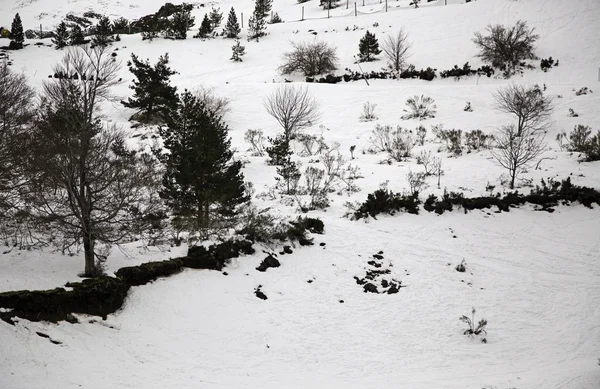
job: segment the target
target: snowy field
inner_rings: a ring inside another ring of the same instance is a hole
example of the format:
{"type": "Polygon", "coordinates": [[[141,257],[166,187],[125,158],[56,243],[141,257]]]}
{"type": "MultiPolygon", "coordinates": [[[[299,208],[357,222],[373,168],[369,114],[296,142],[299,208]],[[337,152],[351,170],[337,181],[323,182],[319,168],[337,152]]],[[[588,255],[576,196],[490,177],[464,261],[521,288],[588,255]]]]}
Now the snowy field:
{"type": "MultiPolygon", "coordinates": [[[[366,222],[344,219],[346,201],[362,201],[384,181],[396,193],[407,189],[406,173],[421,169],[414,161],[381,165],[382,155],[363,154],[375,123],[358,121],[365,101],[377,104],[378,123],[415,129],[419,124],[491,132],[512,119],[494,109],[493,91],[511,83],[545,85],[556,106],[546,139],[549,147],[538,170],[531,169],[521,176],[538,184],[541,178],[570,178],[576,184],[600,188],[600,162],[578,163],[578,155],[559,150],[555,136],[581,123],[600,130],[600,8],[597,0],[492,0],[433,2],[412,10],[406,0],[390,1],[387,14],[379,1],[368,0],[355,18],[352,4],[331,11],[330,19],[314,0],[304,3],[306,21],[299,22],[302,6],[291,0],[275,0],[273,8],[286,23],[267,26],[268,36],[257,42],[243,42],[248,53],[240,64],[230,61],[232,40],[142,41],[139,35],[124,36],[114,45],[123,66],[132,52],[153,62],[168,51],[177,88],[214,87],[218,95],[232,100],[226,119],[238,157],[248,161],[243,172],[259,194],[275,184],[275,168],[247,152],[244,131],[259,128],[269,137],[281,131],[262,103],[285,79],[276,70],[292,42],[322,39],[337,46],[341,69],[358,70],[353,58],[367,28],[380,39],[403,26],[414,44],[409,62],[420,68],[446,69],[469,62],[475,69],[481,65],[471,38],[490,23],[509,24],[523,18],[541,34],[536,52],[540,58],[556,57],[561,63],[546,73],[537,68],[508,80],[473,76],[461,79],[397,80],[308,85],[323,111],[322,120],[306,131],[340,144],[341,153],[350,160],[349,146],[356,145],[355,161],[364,178],[357,181],[362,191],[349,195],[333,195],[330,209],[309,213],[325,222],[325,235],[315,237],[316,246],[295,249],[293,254],[280,257],[283,266],[260,273],[255,270],[265,254],[236,258],[223,273],[193,270],[132,289],[123,309],[106,319],[80,316],[80,324],[19,321],[15,327],[0,321],[0,389],[137,388],[361,388],[374,386],[423,389],[467,388],[482,389],[600,389],[600,210],[576,205],[556,208],[555,213],[537,212],[530,205],[504,213],[459,210],[439,216],[422,211],[420,215],[400,214],[366,222]],[[403,286],[397,295],[366,294],[352,277],[364,275],[373,254],[383,251],[382,263],[403,286]],[[438,108],[436,118],[422,121],[400,119],[406,98],[418,94],[434,97],[438,108]],[[486,344],[462,334],[466,326],[457,319],[472,309],[477,307],[477,317],[488,319],[486,344]],[[253,295],[259,284],[269,299],[264,302],[253,295]],[[588,86],[594,93],[576,96],[573,90],[588,86]],[[464,258],[468,266],[464,274],[453,270],[464,258]],[[36,335],[39,330],[61,345],[36,335]],[[462,111],[469,100],[475,112],[462,111]],[[568,117],[570,107],[580,116],[568,117]]],[[[0,255],[0,291],[54,288],[76,279],[83,266],[83,256],[67,257],[51,251],[12,251],[0,255]]],[[[4,0],[0,2],[0,25],[9,25],[15,12],[20,12],[25,29],[58,24],[69,11],[79,14],[88,10],[133,19],[158,10],[162,2],[133,0],[111,1],[4,0]]],[[[439,144],[429,132],[425,146],[415,147],[414,154],[427,149],[443,158],[444,172],[439,190],[433,177],[422,197],[456,189],[474,196],[485,194],[487,184],[499,189],[502,170],[485,150],[455,158],[437,151],[439,144]]],[[[23,72],[38,89],[64,53],[53,48],[33,45],[10,54],[14,70],[23,72]]],[[[186,248],[148,247],[138,241],[113,250],[107,262],[109,273],[126,266],[183,255],[186,248]]],[[[116,104],[104,104],[105,118],[127,128],[132,111],[116,104]]],[[[250,0],[212,2],[226,15],[231,6],[249,16],[253,6],[250,0]]],[[[270,206],[282,215],[296,217],[295,208],[255,197],[258,207],[270,206]]],[[[125,98],[132,75],[122,66],[123,83],[113,93],[125,98]]],[[[363,70],[380,70],[384,60],[361,64],[363,70]]],[[[193,9],[197,25],[209,7],[193,9]]],[[[301,75],[286,78],[302,82],[301,75]]]]}

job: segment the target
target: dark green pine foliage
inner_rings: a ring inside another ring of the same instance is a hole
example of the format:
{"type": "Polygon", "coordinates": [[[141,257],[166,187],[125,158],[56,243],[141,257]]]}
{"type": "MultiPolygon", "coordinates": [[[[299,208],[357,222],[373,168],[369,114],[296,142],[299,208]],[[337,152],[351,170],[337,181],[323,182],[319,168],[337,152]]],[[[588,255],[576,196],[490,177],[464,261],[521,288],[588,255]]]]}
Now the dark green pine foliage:
{"type": "Polygon", "coordinates": [[[367,30],[367,31],[364,37],[360,39],[359,46],[359,62],[367,62],[375,60],[375,56],[381,53],[378,42],[377,38],[367,30]]]}
{"type": "Polygon", "coordinates": [[[86,43],[85,37],[83,32],[80,26],[76,24],[71,27],[71,29],[69,33],[69,45],[78,45],[86,43]]]}
{"type": "Polygon", "coordinates": [[[257,43],[259,40],[259,38],[266,35],[266,20],[261,7],[257,1],[255,4],[255,8],[252,15],[248,21],[248,40],[256,39],[257,43]]]}
{"type": "Polygon", "coordinates": [[[282,133],[273,138],[268,137],[268,140],[271,145],[266,147],[266,151],[270,158],[267,163],[271,165],[279,166],[283,165],[286,160],[292,153],[288,139],[286,139],[285,134],[282,133]]]}
{"type": "Polygon", "coordinates": [[[235,11],[233,7],[232,7],[229,13],[228,18],[226,25],[224,29],[224,33],[227,38],[237,39],[241,31],[241,30],[235,11]]]}
{"type": "Polygon", "coordinates": [[[99,46],[105,46],[109,43],[114,41],[114,37],[112,33],[112,26],[110,21],[108,17],[104,16],[98,20],[98,22],[95,27],[95,34],[92,39],[92,44],[99,46]]]}
{"type": "Polygon", "coordinates": [[[55,44],[55,48],[58,50],[63,48],[67,46],[69,41],[69,32],[66,24],[63,20],[57,27],[55,31],[55,37],[51,41],[55,44]]]}
{"type": "Polygon", "coordinates": [[[11,26],[11,30],[9,35],[10,41],[9,45],[9,49],[14,50],[22,49],[24,44],[25,37],[24,36],[23,27],[21,19],[19,13],[17,13],[14,18],[11,26]]]}
{"type": "Polygon", "coordinates": [[[195,25],[195,17],[191,16],[189,11],[182,10],[175,13],[169,21],[167,29],[165,33],[165,37],[170,39],[183,40],[187,38],[187,30],[195,25]]]}
{"type": "Polygon", "coordinates": [[[229,59],[236,62],[242,62],[242,58],[241,57],[245,55],[245,46],[242,46],[239,40],[237,40],[235,44],[232,47],[232,57],[229,59]]]}
{"type": "Polygon", "coordinates": [[[156,121],[161,122],[165,113],[177,106],[177,102],[176,87],[170,85],[170,77],[177,73],[168,66],[169,60],[168,53],[160,57],[157,63],[153,67],[148,60],[142,62],[135,54],[131,54],[131,60],[127,64],[130,72],[134,74],[136,78],[130,87],[134,92],[134,96],[126,101],[121,102],[125,107],[137,109],[139,112],[132,116],[131,119],[146,123],[150,123],[156,121]]]}
{"type": "Polygon", "coordinates": [[[186,90],[180,97],[177,107],[169,112],[165,126],[158,129],[167,153],[155,151],[159,159],[164,165],[163,187],[160,194],[172,211],[176,219],[186,221],[185,225],[192,231],[216,226],[221,221],[235,215],[237,206],[249,201],[241,171],[242,165],[241,161],[232,161],[233,153],[228,135],[228,127],[197,98],[186,90]]]}
{"type": "Polygon", "coordinates": [[[199,31],[197,35],[195,37],[204,39],[208,37],[212,34],[213,30],[213,26],[211,21],[209,17],[205,14],[200,27],[199,26],[199,31]]]}
{"type": "Polygon", "coordinates": [[[270,13],[272,8],[272,1],[274,0],[255,0],[256,2],[255,6],[259,11],[262,16],[265,17],[269,16],[270,13]]]}
{"type": "Polygon", "coordinates": [[[277,166],[276,171],[278,175],[275,179],[280,184],[279,187],[283,189],[287,195],[291,195],[296,193],[297,184],[301,177],[301,174],[299,170],[298,166],[295,162],[291,160],[291,153],[284,157],[281,164],[277,166]]]}
{"type": "Polygon", "coordinates": [[[209,18],[211,22],[213,30],[220,26],[221,22],[223,18],[223,14],[220,12],[220,8],[212,8],[211,12],[210,13],[209,18]]]}

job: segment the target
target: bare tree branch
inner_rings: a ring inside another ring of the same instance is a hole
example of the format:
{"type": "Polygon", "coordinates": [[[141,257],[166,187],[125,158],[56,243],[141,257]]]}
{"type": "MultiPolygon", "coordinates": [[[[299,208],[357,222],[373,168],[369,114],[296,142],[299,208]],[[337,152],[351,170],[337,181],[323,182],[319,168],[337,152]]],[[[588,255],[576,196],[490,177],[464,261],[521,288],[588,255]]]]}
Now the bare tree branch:
{"type": "Polygon", "coordinates": [[[301,132],[305,128],[311,125],[320,119],[320,115],[318,103],[315,98],[310,95],[307,87],[298,87],[287,84],[285,84],[277,89],[264,103],[265,108],[270,115],[274,117],[283,128],[285,138],[288,142],[301,132]]]}
{"type": "Polygon", "coordinates": [[[400,28],[396,34],[392,35],[391,34],[386,36],[382,44],[382,49],[388,61],[388,65],[394,72],[400,72],[405,64],[408,57],[411,44],[408,40],[408,36],[404,28],[400,28]]]}

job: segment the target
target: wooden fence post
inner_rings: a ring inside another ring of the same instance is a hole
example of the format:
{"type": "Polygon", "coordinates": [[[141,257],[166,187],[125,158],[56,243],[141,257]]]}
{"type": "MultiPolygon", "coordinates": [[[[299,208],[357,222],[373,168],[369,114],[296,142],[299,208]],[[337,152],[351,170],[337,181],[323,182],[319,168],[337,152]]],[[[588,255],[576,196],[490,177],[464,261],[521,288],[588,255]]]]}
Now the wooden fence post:
{"type": "Polygon", "coordinates": [[[305,20],[304,19],[304,6],[302,6],[302,17],[301,21],[305,20]]]}
{"type": "Polygon", "coordinates": [[[244,26],[243,21],[243,11],[241,14],[241,28],[245,27],[244,26]]]}
{"type": "Polygon", "coordinates": [[[355,7],[354,6],[355,13],[355,18],[357,15],[357,6],[356,2],[354,3],[355,7]]]}

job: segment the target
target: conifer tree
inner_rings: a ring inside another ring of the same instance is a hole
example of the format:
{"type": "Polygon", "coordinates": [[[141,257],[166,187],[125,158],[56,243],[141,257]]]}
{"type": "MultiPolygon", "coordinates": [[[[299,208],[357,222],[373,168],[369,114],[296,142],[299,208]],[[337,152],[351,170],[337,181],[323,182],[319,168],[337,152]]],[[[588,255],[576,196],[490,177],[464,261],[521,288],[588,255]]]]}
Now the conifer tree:
{"type": "Polygon", "coordinates": [[[218,27],[219,27],[223,18],[223,14],[220,12],[220,8],[214,9],[216,8],[212,8],[209,17],[210,20],[212,25],[212,29],[214,30],[218,27]]]}
{"type": "Polygon", "coordinates": [[[188,229],[194,231],[214,227],[218,221],[236,214],[236,208],[249,200],[243,180],[241,161],[232,161],[233,154],[227,126],[196,97],[186,90],[179,98],[177,105],[166,117],[166,126],[159,128],[159,133],[162,138],[164,147],[168,152],[154,151],[164,166],[163,187],[160,194],[172,211],[175,217],[186,222],[188,229]]]}
{"type": "Polygon", "coordinates": [[[259,4],[259,0],[257,0],[255,4],[255,8],[252,15],[248,21],[248,39],[250,40],[254,39],[258,42],[260,37],[266,35],[265,31],[266,29],[266,22],[264,14],[262,10],[262,6],[259,4]]]}
{"type": "Polygon", "coordinates": [[[176,87],[170,86],[170,76],[177,73],[168,66],[169,60],[168,54],[159,57],[158,61],[153,67],[148,60],[142,62],[135,54],[131,54],[131,60],[127,64],[129,69],[136,77],[129,89],[134,90],[134,96],[126,101],[121,102],[125,107],[137,109],[138,111],[131,119],[147,123],[156,120],[161,121],[166,112],[176,106],[177,102],[176,87]]]}
{"type": "Polygon", "coordinates": [[[242,58],[241,57],[246,54],[245,51],[245,46],[242,46],[239,40],[236,40],[236,42],[232,47],[232,56],[230,59],[236,62],[242,62],[242,58]]]}
{"type": "Polygon", "coordinates": [[[10,41],[9,45],[9,49],[14,50],[22,49],[24,44],[25,37],[24,36],[23,27],[21,19],[19,13],[17,13],[14,18],[11,26],[11,30],[9,35],[10,41]]]}
{"type": "Polygon", "coordinates": [[[71,27],[71,29],[69,33],[69,45],[78,45],[86,43],[85,41],[85,37],[81,28],[79,25],[76,24],[71,27]]]}
{"type": "Polygon", "coordinates": [[[112,33],[112,26],[110,21],[108,17],[104,16],[98,20],[98,22],[95,27],[95,34],[92,40],[93,44],[99,46],[105,46],[109,43],[114,41],[114,37],[112,33]]]}
{"type": "Polygon", "coordinates": [[[270,14],[272,7],[272,1],[274,0],[256,0],[256,2],[255,7],[259,9],[260,14],[265,18],[270,14]]]}
{"type": "Polygon", "coordinates": [[[291,160],[291,155],[287,154],[281,162],[282,162],[276,169],[278,176],[276,179],[284,191],[285,194],[290,195],[295,194],[298,181],[300,180],[301,176],[298,166],[295,162],[291,160]]]}
{"type": "Polygon", "coordinates": [[[213,32],[212,23],[208,16],[208,15],[205,14],[201,24],[199,28],[198,34],[193,37],[197,38],[201,38],[203,39],[209,37],[212,33],[213,32]]]}
{"type": "Polygon", "coordinates": [[[241,31],[234,8],[232,7],[229,13],[227,22],[224,31],[226,37],[228,38],[232,38],[237,39],[241,31]]]}
{"type": "Polygon", "coordinates": [[[273,138],[268,137],[268,140],[271,145],[266,147],[266,151],[270,158],[267,163],[271,165],[279,166],[283,165],[285,161],[292,153],[289,140],[286,138],[285,134],[282,133],[273,138]]]}
{"type": "Polygon", "coordinates": [[[56,50],[61,49],[67,46],[69,38],[69,34],[66,23],[63,20],[57,27],[55,33],[55,38],[52,39],[52,41],[55,45],[56,50]]]}
{"type": "Polygon", "coordinates": [[[374,34],[370,33],[368,29],[364,37],[360,39],[359,46],[359,62],[367,62],[375,60],[375,56],[381,53],[379,46],[378,41],[374,34]]]}
{"type": "Polygon", "coordinates": [[[171,39],[182,40],[187,38],[187,33],[188,29],[194,26],[195,22],[195,17],[193,17],[189,11],[182,10],[175,13],[169,21],[165,33],[165,37],[171,39]]]}

